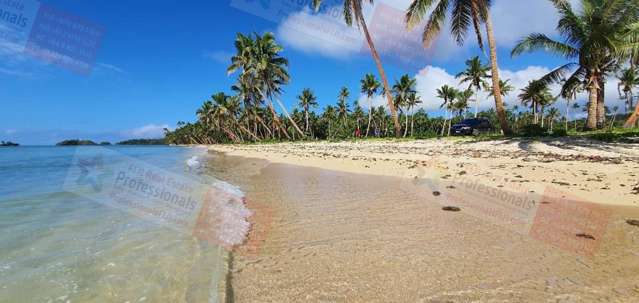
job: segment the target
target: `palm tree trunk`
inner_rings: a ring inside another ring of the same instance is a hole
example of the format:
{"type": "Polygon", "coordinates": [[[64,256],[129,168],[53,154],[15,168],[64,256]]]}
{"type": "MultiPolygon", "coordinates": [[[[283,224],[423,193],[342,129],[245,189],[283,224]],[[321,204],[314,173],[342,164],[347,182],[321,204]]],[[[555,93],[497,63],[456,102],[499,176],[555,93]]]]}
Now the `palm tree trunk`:
{"type": "Polygon", "coordinates": [[[589,97],[588,114],[586,124],[584,130],[593,130],[597,128],[597,119],[598,93],[598,89],[597,82],[596,78],[591,80],[592,81],[589,87],[589,97]]]}
{"type": "Polygon", "coordinates": [[[411,137],[414,137],[414,112],[411,116],[411,132],[410,130],[411,137]]]}
{"type": "Polygon", "coordinates": [[[544,113],[545,109],[543,105],[541,107],[540,117],[541,119],[541,126],[543,129],[544,125],[544,113]]]}
{"type": "Polygon", "coordinates": [[[601,129],[605,127],[605,119],[606,121],[605,114],[605,83],[602,78],[599,82],[600,87],[598,91],[597,100],[597,129],[601,129]]]}
{"type": "MultiPolygon", "coordinates": [[[[300,135],[301,139],[305,137],[304,132],[301,131],[297,124],[291,117],[288,112],[279,98],[280,97],[276,97],[275,99],[287,118],[289,120],[296,130],[300,135]]],[[[288,133],[287,136],[288,138],[288,133]]]]}
{"type": "Polygon", "coordinates": [[[475,102],[475,113],[474,118],[477,118],[478,116],[478,106],[479,102],[477,90],[476,88],[474,92],[475,102]]]}
{"type": "Polygon", "coordinates": [[[499,70],[497,60],[497,48],[493,30],[493,26],[489,10],[486,14],[486,18],[485,23],[488,41],[490,52],[490,56],[493,93],[495,99],[495,103],[497,115],[502,131],[507,136],[512,134],[512,130],[509,127],[502,97],[500,83],[499,70]]]}
{"type": "Polygon", "coordinates": [[[274,109],[273,105],[271,101],[269,101],[268,103],[269,111],[270,109],[272,116],[273,114],[273,120],[275,127],[281,131],[279,132],[283,132],[288,139],[290,140],[291,138],[288,133],[282,125],[282,124],[277,115],[277,114],[274,109]]]}
{"type": "Polygon", "coordinates": [[[377,67],[380,74],[384,88],[385,93],[387,98],[387,102],[394,122],[395,130],[396,137],[400,137],[401,133],[401,127],[395,106],[392,99],[391,92],[388,80],[386,74],[382,65],[381,59],[375,47],[374,43],[370,34],[365,21],[361,15],[358,19],[361,26],[363,30],[369,47],[372,55],[377,67]]]}
{"type": "Polygon", "coordinates": [[[567,133],[568,131],[568,124],[569,112],[570,104],[571,103],[567,102],[566,109],[566,113],[564,118],[565,122],[565,129],[567,133]]]}
{"type": "Polygon", "coordinates": [[[309,109],[305,108],[305,132],[309,133],[309,117],[308,110],[309,109]]]}
{"type": "Polygon", "coordinates": [[[405,128],[403,136],[405,138],[407,136],[408,130],[408,122],[409,118],[407,113],[405,116],[405,128]]]}
{"type": "Polygon", "coordinates": [[[367,128],[366,133],[366,137],[370,136],[369,135],[369,133],[372,117],[372,101],[370,97],[369,98],[369,116],[367,128]]]}

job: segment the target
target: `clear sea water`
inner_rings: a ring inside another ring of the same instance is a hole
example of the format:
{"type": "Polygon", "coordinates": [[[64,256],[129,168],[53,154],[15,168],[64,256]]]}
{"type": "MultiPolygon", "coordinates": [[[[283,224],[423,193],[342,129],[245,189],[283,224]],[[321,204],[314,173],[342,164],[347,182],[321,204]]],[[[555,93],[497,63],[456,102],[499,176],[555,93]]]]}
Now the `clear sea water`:
{"type": "MultiPolygon", "coordinates": [[[[92,199],[92,191],[87,191],[80,195],[65,184],[79,149],[84,156],[105,151],[100,147],[2,147],[0,151],[0,302],[215,302],[218,282],[221,276],[222,251],[216,246],[200,241],[188,233],[182,233],[92,199]]],[[[108,147],[110,152],[177,175],[185,173],[185,160],[197,153],[203,153],[194,149],[175,147],[108,147]]],[[[104,167],[116,165],[117,159],[107,157],[100,160],[104,167]]]]}

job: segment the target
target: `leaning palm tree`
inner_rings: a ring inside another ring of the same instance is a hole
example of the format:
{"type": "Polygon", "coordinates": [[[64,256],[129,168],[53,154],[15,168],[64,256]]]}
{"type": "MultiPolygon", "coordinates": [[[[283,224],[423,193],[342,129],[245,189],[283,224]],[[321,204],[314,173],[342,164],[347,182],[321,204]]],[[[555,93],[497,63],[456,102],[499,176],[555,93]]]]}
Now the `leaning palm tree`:
{"type": "Polygon", "coordinates": [[[374,109],[372,105],[372,99],[378,92],[380,88],[381,84],[376,78],[373,74],[367,74],[361,81],[361,92],[367,96],[369,102],[368,119],[368,123],[366,131],[366,137],[368,137],[371,124],[373,111],[374,109]]]}
{"type": "MultiPolygon", "coordinates": [[[[396,137],[399,137],[401,132],[401,127],[397,115],[397,110],[394,106],[393,98],[391,94],[391,91],[388,80],[379,55],[375,47],[372,36],[369,32],[363,13],[363,0],[344,0],[343,12],[345,21],[348,26],[352,26],[354,21],[358,27],[362,29],[374,60],[383,83],[384,91],[394,124],[396,137]]],[[[318,10],[323,0],[313,0],[313,4],[316,10],[318,10]]],[[[364,0],[373,5],[374,0],[364,0]]]]}
{"type": "Polygon", "coordinates": [[[303,90],[302,94],[297,97],[299,101],[299,106],[303,108],[305,123],[305,133],[309,133],[310,128],[309,119],[309,112],[312,107],[316,107],[318,103],[317,104],[317,99],[313,92],[307,88],[303,90]]]}
{"type": "Polygon", "coordinates": [[[338,119],[339,119],[344,122],[343,123],[343,127],[345,128],[349,125],[347,123],[348,115],[350,111],[348,103],[348,98],[350,95],[348,88],[344,87],[340,90],[340,92],[338,98],[338,103],[337,107],[338,119]]]}
{"type": "Polygon", "coordinates": [[[543,34],[532,34],[520,41],[511,52],[512,57],[527,52],[543,50],[553,53],[572,61],[554,70],[541,79],[548,83],[554,82],[559,83],[566,73],[572,72],[564,84],[562,90],[580,85],[588,90],[589,98],[588,116],[585,129],[590,130],[597,128],[597,121],[598,103],[604,100],[598,96],[603,85],[602,80],[611,69],[610,67],[615,65],[621,60],[627,59],[633,51],[639,48],[636,42],[639,31],[636,21],[639,14],[639,5],[638,1],[616,0],[580,0],[581,7],[580,11],[575,11],[568,0],[551,0],[561,16],[557,27],[558,31],[564,38],[565,42],[556,41],[543,34]]]}
{"type": "Polygon", "coordinates": [[[639,85],[639,74],[636,68],[631,67],[621,71],[621,72],[618,76],[619,79],[618,88],[621,99],[625,99],[626,105],[626,112],[633,111],[624,124],[624,128],[628,128],[633,127],[636,123],[638,117],[639,119],[639,102],[637,102],[636,108],[633,108],[633,102],[634,94],[633,89],[639,85]]]}
{"type": "Polygon", "coordinates": [[[441,104],[440,108],[446,108],[446,113],[447,115],[444,121],[444,124],[441,132],[441,136],[444,136],[447,121],[450,127],[450,123],[449,121],[450,117],[450,112],[453,106],[453,103],[458,94],[458,90],[448,85],[445,85],[438,89],[437,90],[437,97],[443,99],[443,103],[441,104]]]}
{"type": "Polygon", "coordinates": [[[509,127],[502,95],[500,91],[499,80],[499,69],[497,59],[497,48],[494,34],[492,21],[489,10],[492,1],[488,0],[414,0],[406,12],[406,21],[408,28],[412,28],[420,23],[428,11],[431,11],[430,16],[423,33],[423,42],[425,47],[429,47],[435,38],[440,32],[451,3],[453,4],[451,11],[451,33],[456,39],[458,44],[462,45],[464,42],[471,24],[475,31],[479,46],[483,50],[483,39],[481,31],[481,23],[485,25],[490,55],[492,85],[493,93],[497,115],[501,128],[504,134],[509,135],[513,132],[509,127]],[[432,11],[429,10],[434,7],[432,11]]]}
{"type": "Polygon", "coordinates": [[[488,71],[490,68],[487,66],[482,65],[481,60],[476,56],[466,61],[466,68],[467,69],[455,76],[459,79],[461,83],[469,83],[468,89],[472,89],[474,91],[475,99],[474,101],[475,105],[475,119],[478,115],[479,101],[478,93],[481,88],[488,86],[488,85],[485,79],[489,78],[488,71]]]}
{"type": "Polygon", "coordinates": [[[236,48],[236,53],[231,59],[231,64],[226,71],[231,74],[241,69],[240,76],[241,80],[252,84],[263,100],[269,100],[269,108],[276,124],[283,132],[288,139],[290,137],[280,121],[272,105],[272,100],[275,99],[290,122],[301,136],[305,135],[290,116],[279,98],[282,91],[281,87],[289,82],[290,77],[287,70],[288,60],[279,54],[284,50],[276,41],[273,33],[267,33],[261,36],[255,33],[253,38],[249,36],[238,34],[235,44],[236,48]]]}
{"type": "MultiPolygon", "coordinates": [[[[408,75],[404,75],[393,85],[392,90],[394,97],[394,103],[396,107],[401,111],[403,111],[402,107],[406,107],[409,99],[411,95],[416,94],[416,79],[412,78],[408,75]]],[[[408,112],[405,113],[406,119],[404,132],[403,137],[407,137],[408,127],[408,112]]]]}

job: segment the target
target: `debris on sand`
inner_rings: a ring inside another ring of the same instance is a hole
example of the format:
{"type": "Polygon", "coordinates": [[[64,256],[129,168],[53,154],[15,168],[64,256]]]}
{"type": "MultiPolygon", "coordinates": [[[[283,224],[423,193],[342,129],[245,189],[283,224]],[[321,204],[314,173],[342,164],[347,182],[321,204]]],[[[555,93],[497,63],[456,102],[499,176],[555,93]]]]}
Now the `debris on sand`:
{"type": "Polygon", "coordinates": [[[434,191],[432,192],[433,196],[439,196],[442,194],[438,191],[434,191]]]}
{"type": "Polygon", "coordinates": [[[626,223],[630,225],[639,227],[639,220],[631,219],[627,220],[626,223]]]}
{"type": "Polygon", "coordinates": [[[581,233],[575,235],[578,237],[583,238],[591,240],[595,240],[595,237],[589,234],[581,233]]]}
{"type": "Polygon", "coordinates": [[[458,207],[452,206],[445,206],[447,207],[443,207],[442,210],[447,211],[454,212],[458,212],[462,210],[458,207]]]}

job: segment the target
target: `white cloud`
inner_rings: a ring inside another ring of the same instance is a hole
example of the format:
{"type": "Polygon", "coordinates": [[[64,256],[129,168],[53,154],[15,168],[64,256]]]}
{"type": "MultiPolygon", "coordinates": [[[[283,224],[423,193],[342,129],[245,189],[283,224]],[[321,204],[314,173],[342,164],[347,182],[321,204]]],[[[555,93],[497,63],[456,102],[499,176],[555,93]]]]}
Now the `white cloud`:
{"type": "Polygon", "coordinates": [[[149,124],[144,126],[130,130],[126,131],[124,135],[136,138],[160,138],[164,136],[164,129],[170,127],[166,124],[163,125],[149,124]]]}
{"type": "Polygon", "coordinates": [[[114,65],[106,63],[98,62],[97,65],[98,68],[102,68],[108,70],[118,73],[127,73],[123,69],[114,65]]]}
{"type": "MultiPolygon", "coordinates": [[[[279,36],[289,45],[296,49],[333,58],[346,59],[366,49],[365,41],[356,27],[350,28],[345,25],[342,14],[333,13],[342,9],[338,5],[321,14],[315,14],[308,8],[291,14],[280,23],[277,31],[279,36]]],[[[445,61],[457,58],[466,53],[477,44],[473,30],[469,32],[465,46],[459,47],[450,35],[449,21],[429,50],[425,51],[420,47],[421,34],[424,22],[410,33],[404,29],[403,16],[412,0],[383,0],[376,1],[375,6],[365,5],[365,16],[374,39],[382,54],[386,45],[405,45],[409,42],[416,43],[417,47],[409,46],[409,51],[415,54],[422,51],[431,60],[445,61]],[[390,29],[391,34],[384,34],[374,29],[390,29]]],[[[553,36],[557,34],[555,29],[558,19],[558,14],[550,1],[534,0],[495,0],[491,9],[496,39],[499,46],[509,48],[524,36],[534,32],[544,33],[553,36]]],[[[404,56],[405,52],[391,53],[391,55],[404,56]]],[[[577,0],[570,0],[576,4],[577,0]]]]}
{"type": "Polygon", "coordinates": [[[279,26],[277,30],[278,35],[286,44],[291,46],[296,49],[310,53],[317,53],[329,57],[340,59],[348,58],[360,52],[363,41],[362,37],[356,28],[348,27],[343,21],[341,16],[337,17],[330,13],[336,8],[329,9],[326,13],[314,14],[308,7],[303,10],[289,15],[279,26]]]}
{"type": "MultiPolygon", "coordinates": [[[[429,65],[422,69],[414,76],[417,82],[416,89],[420,96],[423,102],[416,110],[423,109],[430,113],[431,115],[440,113],[440,107],[442,100],[438,98],[436,93],[437,89],[444,85],[448,85],[460,89],[467,89],[467,84],[460,84],[454,73],[450,73],[443,68],[429,65]]],[[[502,80],[510,79],[509,83],[515,88],[509,95],[504,98],[504,100],[510,109],[514,105],[519,105],[520,110],[524,110],[518,98],[520,92],[530,81],[538,79],[547,74],[551,69],[539,66],[530,66],[524,69],[515,71],[505,70],[500,70],[500,76],[502,80]]],[[[623,100],[619,99],[617,88],[618,79],[611,77],[607,80],[605,91],[606,95],[606,105],[612,109],[613,106],[619,106],[619,111],[624,112],[623,100]]],[[[489,96],[487,92],[479,92],[479,111],[494,108],[494,98],[489,96]]],[[[386,106],[386,99],[382,96],[378,95],[371,100],[374,107],[381,106],[386,106]]],[[[359,103],[365,108],[369,108],[369,101],[365,95],[359,95],[359,103]]],[[[583,105],[587,100],[587,94],[583,92],[577,97],[577,102],[583,105]]],[[[563,111],[565,108],[565,100],[559,99],[554,105],[563,111]]],[[[552,88],[554,96],[559,94],[559,87],[555,86],[552,88]]],[[[474,112],[474,104],[470,104],[469,112],[474,112]]]]}

